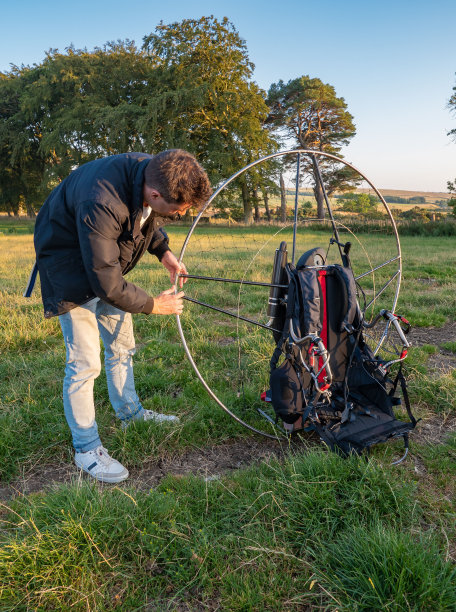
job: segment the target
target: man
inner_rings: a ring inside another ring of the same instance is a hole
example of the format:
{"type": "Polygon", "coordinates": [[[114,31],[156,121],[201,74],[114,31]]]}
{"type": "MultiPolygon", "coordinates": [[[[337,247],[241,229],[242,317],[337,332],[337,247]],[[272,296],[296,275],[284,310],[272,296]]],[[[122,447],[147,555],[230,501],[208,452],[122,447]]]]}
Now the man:
{"type": "Polygon", "coordinates": [[[177,417],[159,414],[143,408],[136,393],[133,375],[132,357],[135,352],[131,313],[166,315],[182,313],[184,292],[175,293],[173,287],[154,297],[124,278],[146,251],[156,256],[169,273],[171,282],[175,282],[176,274],[186,274],[185,266],[179,263],[169,247],[167,235],[161,228],[166,218],[172,219],[186,211],[189,207],[202,208],[211,193],[208,176],[192,155],[182,150],[167,150],[155,156],[137,153],[116,155],[84,164],[72,173],[50,194],[37,216],[34,241],[41,284],[45,317],[59,316],[66,348],[66,364],[63,388],[64,411],[72,436],[77,466],[100,481],[115,483],[128,478],[128,471],[123,465],[111,457],[101,443],[95,418],[93,384],[101,369],[99,336],[104,344],[106,373],[110,400],[118,418],[126,425],[133,420],[178,421],[177,417]]]}

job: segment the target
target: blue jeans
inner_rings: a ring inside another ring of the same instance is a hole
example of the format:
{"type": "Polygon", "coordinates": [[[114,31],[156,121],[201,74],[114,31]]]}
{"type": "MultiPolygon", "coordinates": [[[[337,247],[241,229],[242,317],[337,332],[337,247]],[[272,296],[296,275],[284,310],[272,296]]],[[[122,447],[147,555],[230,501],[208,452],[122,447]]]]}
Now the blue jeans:
{"type": "Polygon", "coordinates": [[[59,316],[66,348],[66,363],[63,390],[64,411],[72,435],[75,451],[82,452],[92,450],[101,444],[96,421],[93,392],[94,381],[101,372],[100,350],[100,335],[104,345],[105,367],[110,401],[118,417],[124,421],[141,415],[143,409],[135,390],[132,358],[135,352],[135,345],[131,315],[104,302],[98,298],[94,299],[59,316]]]}

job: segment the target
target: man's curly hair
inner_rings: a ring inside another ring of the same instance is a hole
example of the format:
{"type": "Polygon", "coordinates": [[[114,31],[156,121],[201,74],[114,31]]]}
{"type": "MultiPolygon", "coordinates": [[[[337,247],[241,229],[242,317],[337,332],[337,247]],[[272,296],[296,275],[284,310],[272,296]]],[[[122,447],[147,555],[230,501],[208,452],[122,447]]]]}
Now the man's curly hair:
{"type": "Polygon", "coordinates": [[[157,190],[166,202],[175,204],[190,203],[198,210],[202,208],[212,194],[212,190],[206,173],[194,156],[185,150],[177,149],[170,149],[159,153],[152,158],[145,169],[145,182],[147,186],[157,190]]]}

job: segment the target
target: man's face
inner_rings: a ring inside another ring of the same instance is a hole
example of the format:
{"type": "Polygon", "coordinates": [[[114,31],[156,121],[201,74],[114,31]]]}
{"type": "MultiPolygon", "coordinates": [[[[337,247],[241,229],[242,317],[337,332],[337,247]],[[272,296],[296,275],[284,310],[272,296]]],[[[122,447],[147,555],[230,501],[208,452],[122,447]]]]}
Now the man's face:
{"type": "Polygon", "coordinates": [[[158,191],[145,185],[144,184],[143,193],[143,202],[144,206],[149,206],[160,215],[164,216],[171,217],[177,214],[183,214],[193,205],[190,203],[183,203],[179,204],[173,203],[168,203],[161,195],[158,191]]]}

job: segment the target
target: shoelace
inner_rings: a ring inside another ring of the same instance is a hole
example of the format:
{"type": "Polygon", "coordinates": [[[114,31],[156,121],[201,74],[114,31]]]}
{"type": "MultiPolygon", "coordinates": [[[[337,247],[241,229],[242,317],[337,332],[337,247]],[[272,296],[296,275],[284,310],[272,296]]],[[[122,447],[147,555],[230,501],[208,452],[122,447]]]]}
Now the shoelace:
{"type": "Polygon", "coordinates": [[[101,446],[99,450],[98,450],[96,454],[100,461],[102,463],[106,466],[109,466],[111,462],[112,464],[112,459],[109,455],[107,449],[101,446]]]}

